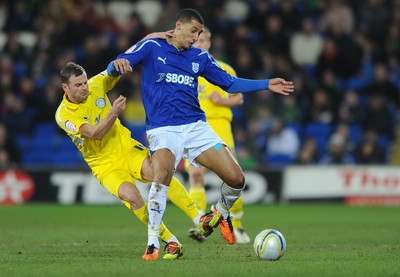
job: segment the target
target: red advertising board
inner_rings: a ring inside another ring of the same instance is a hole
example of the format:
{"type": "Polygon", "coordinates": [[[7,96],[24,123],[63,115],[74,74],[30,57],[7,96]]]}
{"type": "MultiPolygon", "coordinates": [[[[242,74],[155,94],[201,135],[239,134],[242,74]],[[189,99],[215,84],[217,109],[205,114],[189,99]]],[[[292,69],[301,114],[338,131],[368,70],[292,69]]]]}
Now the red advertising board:
{"type": "Polygon", "coordinates": [[[29,201],[33,195],[35,190],[34,180],[28,174],[21,170],[13,169],[8,169],[10,170],[0,171],[0,204],[11,204],[9,205],[17,204],[21,204],[29,201]]]}
{"type": "Polygon", "coordinates": [[[346,166],[324,166],[304,167],[296,166],[287,169],[284,173],[284,179],[282,197],[286,201],[328,199],[343,199],[345,203],[355,205],[400,205],[400,172],[398,167],[376,166],[370,166],[366,167],[358,166],[354,166],[350,167],[346,166]]]}

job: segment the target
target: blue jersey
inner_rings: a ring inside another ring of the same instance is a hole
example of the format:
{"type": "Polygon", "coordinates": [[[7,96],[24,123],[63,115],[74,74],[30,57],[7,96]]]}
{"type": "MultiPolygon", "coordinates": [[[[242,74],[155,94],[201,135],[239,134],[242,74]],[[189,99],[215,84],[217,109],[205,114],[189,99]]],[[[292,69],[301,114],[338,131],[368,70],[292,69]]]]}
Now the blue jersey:
{"type": "Polygon", "coordinates": [[[117,57],[128,59],[133,69],[137,64],[142,64],[142,98],[146,114],[146,126],[148,130],[155,128],[166,126],[175,126],[192,123],[200,120],[205,121],[205,113],[201,110],[198,98],[198,76],[202,76],[211,83],[220,87],[225,90],[233,83],[234,77],[230,76],[227,72],[220,68],[214,59],[206,52],[198,48],[194,47],[187,50],[180,51],[163,39],[148,39],[140,42],[129,49],[124,53],[117,57]]]}

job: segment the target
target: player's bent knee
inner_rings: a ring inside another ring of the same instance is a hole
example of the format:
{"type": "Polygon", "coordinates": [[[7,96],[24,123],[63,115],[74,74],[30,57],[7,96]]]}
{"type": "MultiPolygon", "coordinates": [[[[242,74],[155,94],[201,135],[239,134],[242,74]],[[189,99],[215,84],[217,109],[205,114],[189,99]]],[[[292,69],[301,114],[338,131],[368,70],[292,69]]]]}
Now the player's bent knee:
{"type": "Polygon", "coordinates": [[[229,176],[230,177],[225,180],[224,180],[228,185],[234,188],[239,189],[243,188],[245,184],[245,177],[243,173],[241,171],[236,174],[233,174],[229,176]]]}
{"type": "Polygon", "coordinates": [[[240,174],[237,180],[236,187],[236,188],[240,188],[240,189],[244,187],[245,183],[245,177],[243,173],[241,174],[240,174]]]}
{"type": "Polygon", "coordinates": [[[127,202],[131,205],[131,207],[133,210],[141,208],[144,204],[144,201],[140,195],[127,195],[123,198],[125,199],[121,198],[121,199],[127,202]]]}
{"type": "Polygon", "coordinates": [[[152,181],[153,179],[153,171],[151,163],[149,157],[145,157],[147,158],[143,161],[141,172],[141,175],[142,179],[149,181],[152,181]]]}
{"type": "Polygon", "coordinates": [[[120,199],[129,203],[133,209],[136,209],[141,207],[144,205],[144,201],[139,191],[134,185],[127,183],[123,183],[120,187],[118,191],[118,195],[120,199]]]}

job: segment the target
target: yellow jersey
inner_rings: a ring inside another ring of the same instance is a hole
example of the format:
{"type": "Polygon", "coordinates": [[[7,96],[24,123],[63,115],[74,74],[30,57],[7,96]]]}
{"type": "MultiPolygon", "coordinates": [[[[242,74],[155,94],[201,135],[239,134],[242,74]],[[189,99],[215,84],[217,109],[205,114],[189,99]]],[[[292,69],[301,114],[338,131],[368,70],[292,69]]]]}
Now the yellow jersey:
{"type": "MultiPolygon", "coordinates": [[[[214,85],[210,83],[203,77],[198,77],[198,97],[200,104],[201,109],[205,112],[207,121],[210,119],[224,119],[230,122],[232,121],[232,112],[230,107],[222,106],[214,104],[210,98],[211,94],[215,92],[219,93],[223,99],[230,98],[229,93],[214,85]]],[[[236,73],[232,67],[225,63],[221,61],[217,61],[220,67],[226,71],[232,76],[236,76],[236,73]]]]}
{"type": "Polygon", "coordinates": [[[79,104],[75,104],[68,101],[65,94],[61,103],[56,112],[55,117],[58,126],[65,131],[82,154],[84,158],[96,177],[106,173],[109,168],[127,154],[127,149],[134,147],[142,147],[141,144],[131,138],[131,132],[121,124],[118,117],[109,132],[100,140],[94,140],[86,138],[82,138],[79,132],[81,126],[88,123],[94,126],[98,124],[110,111],[112,106],[106,94],[109,91],[115,86],[120,77],[110,77],[105,70],[99,74],[93,77],[88,80],[89,94],[87,100],[79,104]]]}

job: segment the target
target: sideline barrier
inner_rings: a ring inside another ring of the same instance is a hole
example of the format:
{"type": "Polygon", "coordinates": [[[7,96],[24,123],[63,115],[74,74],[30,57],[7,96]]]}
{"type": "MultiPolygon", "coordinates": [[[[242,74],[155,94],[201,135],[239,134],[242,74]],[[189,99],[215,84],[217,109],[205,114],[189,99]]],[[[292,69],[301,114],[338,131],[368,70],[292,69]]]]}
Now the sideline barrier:
{"type": "Polygon", "coordinates": [[[400,172],[398,167],[394,166],[311,166],[304,167],[298,166],[292,166],[285,169],[282,196],[282,201],[290,202],[297,201],[325,201],[335,199],[343,201],[347,204],[356,205],[400,205],[400,172]]]}
{"type": "MultiPolygon", "coordinates": [[[[34,193],[32,197],[26,198],[22,202],[45,202],[65,204],[73,204],[77,203],[90,204],[120,204],[121,202],[115,197],[106,191],[97,181],[90,171],[68,170],[48,170],[36,169],[24,171],[34,184],[34,193]]],[[[282,173],[279,169],[271,171],[245,171],[246,177],[246,187],[243,193],[243,199],[245,204],[258,203],[274,203],[280,200],[282,173]]],[[[220,194],[221,181],[213,172],[207,172],[205,176],[207,199],[210,204],[216,202],[220,194]]],[[[7,189],[3,189],[8,181],[0,178],[0,204],[6,204],[4,201],[22,193],[20,189],[21,183],[17,181],[13,177],[13,184],[7,184],[7,189]]],[[[188,189],[188,177],[186,172],[178,171],[174,174],[188,189]]],[[[145,200],[148,196],[149,184],[144,184],[140,182],[136,181],[138,187],[142,194],[145,200]]],[[[13,176],[12,171],[8,171],[7,176],[13,176]]],[[[13,201],[7,204],[16,204],[22,203],[13,201]]]]}
{"type": "MultiPolygon", "coordinates": [[[[334,201],[351,205],[400,205],[400,172],[396,166],[290,166],[283,169],[274,169],[254,171],[245,171],[246,185],[243,195],[244,204],[262,203],[319,202],[330,202],[334,201]]],[[[82,203],[87,204],[120,204],[119,200],[106,191],[97,181],[89,170],[18,169],[16,170],[0,171],[0,204],[19,204],[27,202],[44,202],[66,204],[82,203]]],[[[213,172],[207,172],[205,176],[207,199],[209,204],[216,202],[220,194],[221,181],[213,172]]],[[[188,177],[185,171],[177,171],[175,176],[188,188],[188,177]]],[[[145,200],[148,196],[149,184],[136,183],[145,200]]]]}

